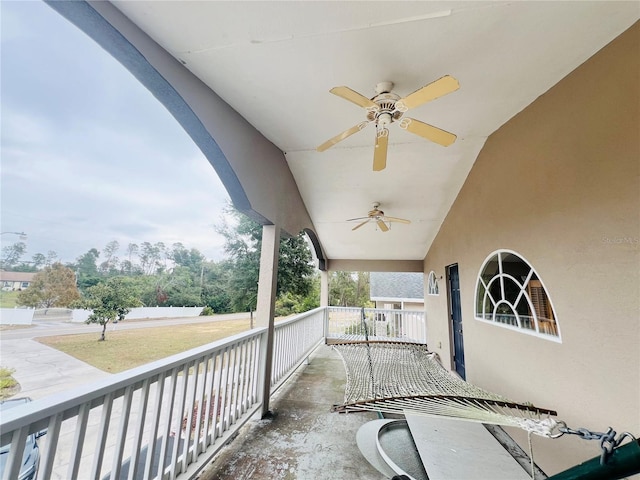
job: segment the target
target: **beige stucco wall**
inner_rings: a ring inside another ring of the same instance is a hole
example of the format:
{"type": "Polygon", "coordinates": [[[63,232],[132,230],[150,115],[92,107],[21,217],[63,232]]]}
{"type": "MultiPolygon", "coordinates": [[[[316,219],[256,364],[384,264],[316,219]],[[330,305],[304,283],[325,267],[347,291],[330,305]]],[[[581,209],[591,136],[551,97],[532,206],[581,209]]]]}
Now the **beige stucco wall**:
{"type": "MultiPolygon", "coordinates": [[[[637,23],[493,134],[486,143],[424,261],[424,272],[435,271],[438,276],[445,275],[446,265],[459,264],[467,380],[508,397],[558,410],[558,417],[574,428],[584,427],[603,432],[608,427],[640,435],[640,221],[640,114],[640,28],[637,23]],[[499,249],[513,249],[531,263],[546,286],[554,306],[562,336],[561,344],[474,320],[474,292],[478,272],[487,255],[499,249]]],[[[534,437],[535,460],[550,475],[599,454],[598,443],[567,436],[557,440],[534,437]]],[[[439,353],[445,363],[451,366],[450,337],[447,310],[446,281],[442,281],[440,297],[425,295],[430,348],[439,353]]],[[[526,436],[521,432],[510,431],[526,449],[526,436]]]]}

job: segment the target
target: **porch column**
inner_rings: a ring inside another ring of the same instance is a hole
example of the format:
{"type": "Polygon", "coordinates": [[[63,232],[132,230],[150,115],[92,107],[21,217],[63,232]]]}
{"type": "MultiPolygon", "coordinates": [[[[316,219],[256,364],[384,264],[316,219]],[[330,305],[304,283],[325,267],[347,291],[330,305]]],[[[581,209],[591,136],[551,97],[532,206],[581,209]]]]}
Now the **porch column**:
{"type": "Polygon", "coordinates": [[[325,307],[329,306],[329,298],[328,275],[328,271],[320,271],[321,290],[320,293],[320,306],[325,307]]]}
{"type": "Polygon", "coordinates": [[[266,341],[261,345],[262,349],[261,354],[263,369],[262,390],[263,396],[262,417],[268,414],[269,408],[271,375],[273,360],[274,334],[274,320],[277,280],[279,249],[280,229],[279,225],[263,225],[262,241],[256,314],[256,327],[268,327],[266,341]]]}

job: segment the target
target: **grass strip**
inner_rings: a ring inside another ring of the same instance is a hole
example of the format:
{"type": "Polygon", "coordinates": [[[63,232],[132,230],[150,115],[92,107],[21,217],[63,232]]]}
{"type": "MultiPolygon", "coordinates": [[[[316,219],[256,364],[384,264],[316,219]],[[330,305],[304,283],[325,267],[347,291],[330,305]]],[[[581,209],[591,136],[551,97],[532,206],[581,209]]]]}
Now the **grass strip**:
{"type": "Polygon", "coordinates": [[[13,377],[14,369],[4,367],[0,367],[0,401],[10,397],[14,394],[18,387],[18,383],[13,377]]]}
{"type": "Polygon", "coordinates": [[[99,342],[99,325],[95,333],[42,337],[34,339],[41,343],[61,351],[108,373],[117,373],[178,353],[246,331],[250,330],[250,320],[246,319],[221,321],[198,324],[191,324],[124,330],[112,330],[112,326],[107,327],[106,341],[99,342]]]}

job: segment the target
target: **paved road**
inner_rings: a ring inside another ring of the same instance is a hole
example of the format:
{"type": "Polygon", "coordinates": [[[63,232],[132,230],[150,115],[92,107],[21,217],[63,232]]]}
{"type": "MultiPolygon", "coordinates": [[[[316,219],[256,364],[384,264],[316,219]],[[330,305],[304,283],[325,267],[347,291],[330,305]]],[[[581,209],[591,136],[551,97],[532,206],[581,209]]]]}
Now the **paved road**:
{"type": "MultiPolygon", "coordinates": [[[[54,321],[36,321],[31,327],[0,331],[0,365],[15,369],[13,376],[21,385],[21,390],[16,396],[26,396],[37,399],[62,391],[66,391],[87,383],[94,382],[111,375],[57,350],[37,342],[35,338],[47,336],[96,332],[97,336],[102,328],[98,325],[91,325],[54,321]]],[[[204,323],[227,320],[248,319],[248,314],[242,313],[203,317],[191,317],[130,321],[124,321],[107,327],[108,331],[145,328],[185,324],[204,323]]]]}

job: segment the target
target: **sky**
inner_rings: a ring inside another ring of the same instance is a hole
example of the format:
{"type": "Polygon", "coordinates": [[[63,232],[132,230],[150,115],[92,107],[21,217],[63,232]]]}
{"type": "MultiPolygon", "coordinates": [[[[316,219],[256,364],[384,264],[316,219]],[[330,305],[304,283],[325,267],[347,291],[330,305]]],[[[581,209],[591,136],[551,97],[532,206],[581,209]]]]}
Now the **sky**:
{"type": "MultiPolygon", "coordinates": [[[[2,1],[1,6],[1,71],[0,227],[2,232],[26,232],[27,251],[22,260],[30,260],[34,254],[53,250],[64,263],[73,261],[91,248],[101,249],[112,240],[119,241],[121,258],[128,243],[161,242],[168,246],[178,241],[188,248],[196,248],[210,260],[221,260],[223,240],[213,226],[222,222],[223,209],[229,201],[229,196],[208,161],[173,117],[128,71],[81,31],[41,1],[2,1]]],[[[11,233],[0,235],[2,248],[21,240],[11,233]]]]}

